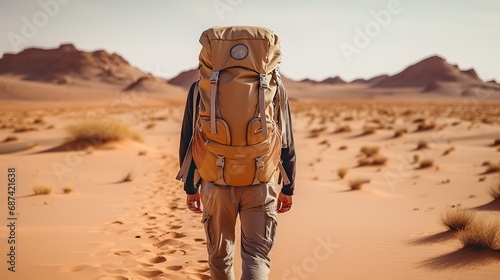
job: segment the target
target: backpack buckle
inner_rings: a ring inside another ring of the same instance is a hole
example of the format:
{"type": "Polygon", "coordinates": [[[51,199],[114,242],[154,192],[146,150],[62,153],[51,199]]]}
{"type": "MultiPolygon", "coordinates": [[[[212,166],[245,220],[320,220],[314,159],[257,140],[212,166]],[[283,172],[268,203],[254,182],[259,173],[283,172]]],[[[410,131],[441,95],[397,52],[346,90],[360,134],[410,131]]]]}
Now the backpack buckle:
{"type": "Polygon", "coordinates": [[[269,87],[269,85],[266,80],[266,74],[260,74],[259,76],[259,80],[261,89],[268,89],[269,87]]]}
{"type": "Polygon", "coordinates": [[[224,156],[220,155],[217,155],[216,166],[218,168],[223,168],[224,166],[224,156]]]}
{"type": "Polygon", "coordinates": [[[256,162],[256,165],[257,169],[263,169],[265,165],[262,157],[257,157],[255,158],[256,162]]]}
{"type": "Polygon", "coordinates": [[[210,83],[213,84],[217,84],[218,82],[219,72],[221,71],[213,71],[210,78],[210,83]]]}

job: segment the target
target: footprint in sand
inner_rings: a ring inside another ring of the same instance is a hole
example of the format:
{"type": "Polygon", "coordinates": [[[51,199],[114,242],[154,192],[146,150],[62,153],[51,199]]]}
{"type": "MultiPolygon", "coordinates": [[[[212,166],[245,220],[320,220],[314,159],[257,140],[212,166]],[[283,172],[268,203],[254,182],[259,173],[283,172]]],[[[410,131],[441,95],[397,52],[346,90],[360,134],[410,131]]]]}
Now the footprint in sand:
{"type": "Polygon", "coordinates": [[[182,226],[180,225],[172,225],[174,226],[169,226],[169,229],[173,229],[173,230],[182,228],[182,226]]]}
{"type": "Polygon", "coordinates": [[[173,239],[168,239],[161,241],[154,244],[154,246],[160,248],[166,246],[166,245],[178,247],[183,244],[184,244],[183,242],[173,239]]]}
{"type": "Polygon", "coordinates": [[[167,261],[167,259],[163,256],[157,256],[155,257],[150,259],[149,262],[155,264],[161,263],[167,261]]]}
{"type": "Polygon", "coordinates": [[[197,268],[199,267],[186,267],[183,271],[187,272],[191,274],[204,273],[209,272],[210,269],[207,267],[197,268]]]}
{"type": "Polygon", "coordinates": [[[163,274],[163,271],[156,268],[151,268],[147,267],[149,268],[143,268],[139,270],[135,271],[135,273],[141,276],[146,277],[153,277],[158,275],[163,274]]]}
{"type": "Polygon", "coordinates": [[[170,271],[178,271],[182,270],[183,266],[179,265],[174,265],[170,266],[167,266],[166,269],[170,271]]]}
{"type": "Polygon", "coordinates": [[[165,254],[171,256],[183,256],[187,254],[185,250],[171,249],[173,250],[163,251],[160,253],[165,254]]]}
{"type": "Polygon", "coordinates": [[[129,250],[121,250],[123,251],[118,251],[114,252],[114,254],[120,256],[124,256],[132,254],[133,253],[129,250]]]}

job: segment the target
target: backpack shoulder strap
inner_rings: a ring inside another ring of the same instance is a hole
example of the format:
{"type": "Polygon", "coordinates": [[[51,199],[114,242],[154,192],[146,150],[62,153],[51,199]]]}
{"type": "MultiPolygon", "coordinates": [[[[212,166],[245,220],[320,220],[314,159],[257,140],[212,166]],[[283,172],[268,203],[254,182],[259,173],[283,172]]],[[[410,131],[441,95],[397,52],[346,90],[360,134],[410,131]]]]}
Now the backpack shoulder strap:
{"type": "Polygon", "coordinates": [[[288,100],[285,87],[282,82],[280,73],[277,67],[274,72],[277,85],[278,85],[277,104],[275,105],[279,106],[279,119],[278,124],[281,132],[282,148],[288,148],[288,137],[287,128],[288,112],[288,108],[287,104],[288,100]]]}
{"type": "MultiPolygon", "coordinates": [[[[199,95],[199,90],[198,85],[199,81],[197,81],[194,88],[192,103],[192,110],[193,108],[192,117],[192,133],[190,141],[186,153],[179,171],[176,177],[177,180],[185,182],[188,175],[189,171],[192,161],[192,143],[194,132],[196,128],[196,124],[198,115],[198,109],[199,103],[198,99],[199,95]]],[[[196,177],[195,180],[196,183],[196,177]]]]}

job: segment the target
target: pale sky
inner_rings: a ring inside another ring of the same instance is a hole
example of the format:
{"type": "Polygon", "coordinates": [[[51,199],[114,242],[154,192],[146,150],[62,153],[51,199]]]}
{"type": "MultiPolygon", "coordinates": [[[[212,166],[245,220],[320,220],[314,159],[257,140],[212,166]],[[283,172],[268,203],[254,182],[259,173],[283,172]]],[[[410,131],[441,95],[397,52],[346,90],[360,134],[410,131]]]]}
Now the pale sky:
{"type": "Polygon", "coordinates": [[[348,81],[360,77],[369,78],[382,73],[395,74],[414,62],[437,53],[463,69],[474,67],[483,80],[500,79],[500,0],[352,0],[348,1],[322,0],[301,1],[295,0],[151,0],[147,1],[129,0],[1,0],[0,5],[0,53],[17,52],[27,47],[37,47],[52,48],[67,42],[74,43],[77,48],[89,51],[101,49],[120,54],[133,65],[145,71],[168,78],[172,77],[181,71],[196,67],[200,48],[198,40],[203,30],[213,26],[238,25],[254,25],[270,27],[280,38],[283,51],[282,72],[292,79],[312,78],[318,80],[337,75],[348,81]]]}

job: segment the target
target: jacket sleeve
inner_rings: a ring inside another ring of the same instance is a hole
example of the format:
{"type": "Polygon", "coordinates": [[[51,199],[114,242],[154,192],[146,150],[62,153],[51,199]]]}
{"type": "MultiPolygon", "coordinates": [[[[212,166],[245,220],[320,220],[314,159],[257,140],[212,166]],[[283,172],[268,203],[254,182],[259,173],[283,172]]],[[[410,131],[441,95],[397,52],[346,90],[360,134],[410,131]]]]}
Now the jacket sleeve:
{"type": "MultiPolygon", "coordinates": [[[[179,163],[181,167],[184,159],[188,149],[193,133],[193,102],[198,102],[198,100],[194,101],[193,98],[194,93],[195,83],[193,83],[188,93],[185,107],[183,121],[181,129],[180,143],[179,148],[179,163]]],[[[192,160],[187,178],[185,178],[184,189],[187,194],[194,194],[198,191],[198,187],[194,183],[194,173],[196,166],[192,160]]]]}
{"type": "Polygon", "coordinates": [[[296,164],[296,158],[294,141],[293,132],[292,122],[289,103],[287,99],[286,105],[288,114],[284,117],[286,117],[286,123],[287,121],[286,131],[288,139],[288,148],[282,148],[281,153],[281,158],[283,166],[291,184],[283,185],[281,192],[286,195],[293,195],[295,186],[296,164]]]}

